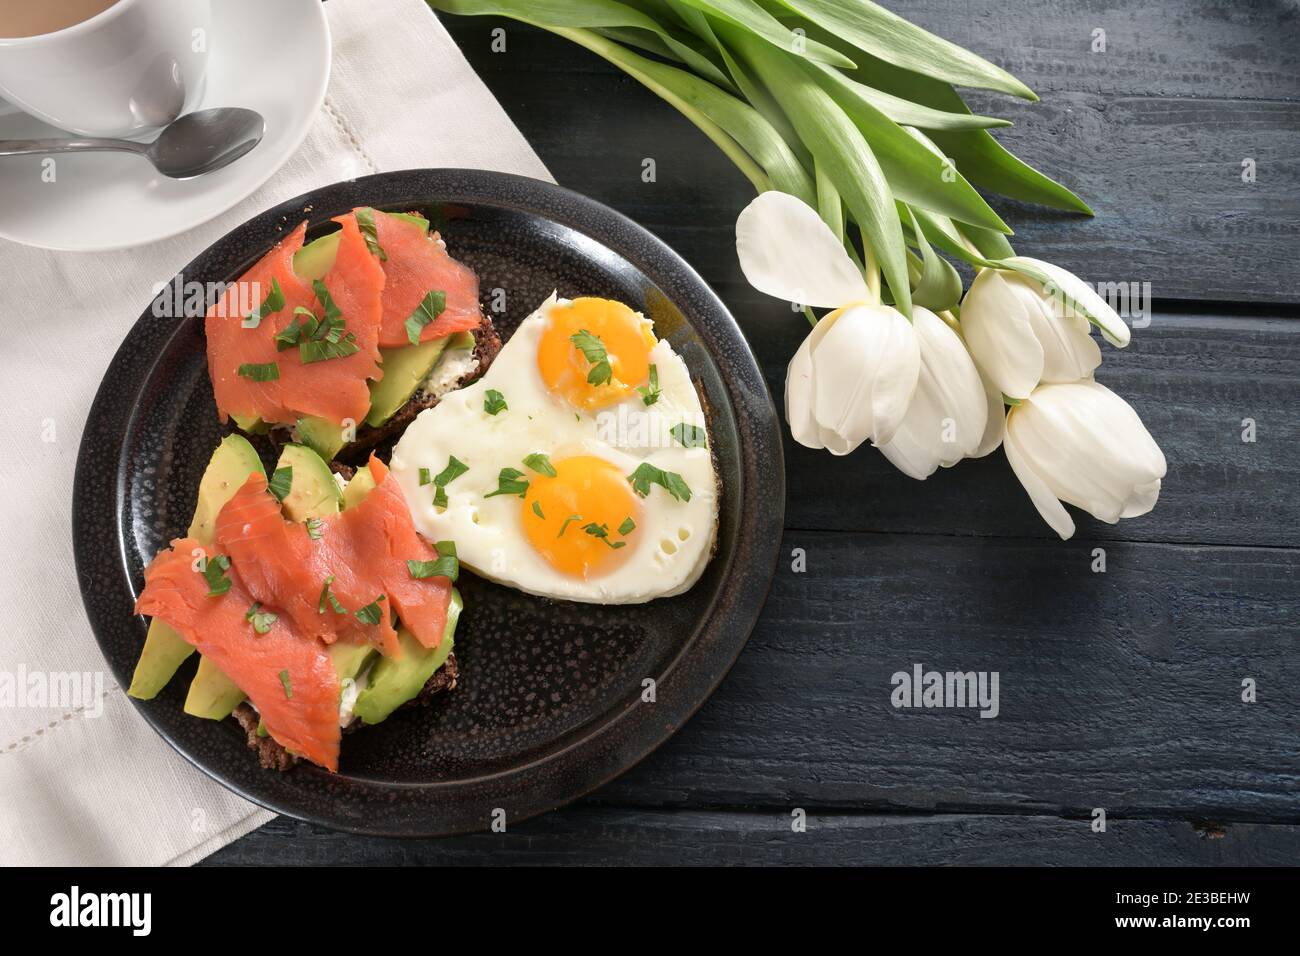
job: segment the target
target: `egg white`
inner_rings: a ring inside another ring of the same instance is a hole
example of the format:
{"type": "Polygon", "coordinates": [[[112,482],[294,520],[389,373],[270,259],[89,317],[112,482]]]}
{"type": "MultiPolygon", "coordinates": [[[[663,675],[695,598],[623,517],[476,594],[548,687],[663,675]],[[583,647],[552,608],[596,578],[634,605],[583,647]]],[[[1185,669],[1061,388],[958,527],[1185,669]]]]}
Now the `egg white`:
{"type": "Polygon", "coordinates": [[[670,434],[679,422],[707,429],[701,405],[685,364],[666,341],[659,341],[648,358],[657,369],[661,398],[648,408],[638,394],[596,413],[581,412],[550,392],[538,371],[536,353],[551,308],[570,303],[553,294],[517,329],[480,381],[443,397],[439,404],[416,417],[394,449],[390,467],[403,492],[417,530],[431,541],[454,540],[460,562],[477,574],[528,593],[560,599],[600,604],[639,603],[684,592],[697,581],[712,554],[718,521],[717,479],[708,447],[684,448],[670,434]],[[514,495],[484,496],[497,489],[499,471],[510,466],[536,478],[522,460],[538,451],[556,461],[582,454],[606,459],[629,476],[642,461],[681,475],[692,492],[688,503],[676,500],[660,485],[652,485],[635,528],[624,538],[628,551],[619,567],[585,581],[554,570],[530,545],[522,528],[521,501],[514,495]],[[420,485],[420,469],[437,476],[453,456],[468,465],[468,471],[445,486],[448,504],[444,511],[433,506],[434,485],[420,485]],[[501,392],[509,407],[493,416],[484,411],[485,394],[491,388],[501,392]]]}

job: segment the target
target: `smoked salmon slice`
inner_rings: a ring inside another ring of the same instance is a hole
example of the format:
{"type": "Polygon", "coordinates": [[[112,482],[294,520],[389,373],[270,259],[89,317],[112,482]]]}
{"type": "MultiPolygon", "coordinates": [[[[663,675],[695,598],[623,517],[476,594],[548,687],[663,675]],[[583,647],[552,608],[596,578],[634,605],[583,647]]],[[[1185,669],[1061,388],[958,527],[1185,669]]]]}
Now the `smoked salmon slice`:
{"type": "Polygon", "coordinates": [[[451,257],[436,232],[431,235],[414,222],[377,212],[373,215],[377,242],[385,256],[382,265],[386,278],[382,300],[382,320],[378,344],[386,349],[411,345],[406,323],[430,291],[445,293],[445,307],[435,320],[424,326],[420,333],[420,341],[427,341],[478,328],[483,318],[479,303],[478,279],[474,271],[451,257]]]}
{"type": "Polygon", "coordinates": [[[369,467],[377,484],[361,503],[336,515],[323,516],[311,527],[285,519],[262,474],[253,473],[219,513],[215,525],[217,547],[230,556],[253,599],[288,615],[301,633],[331,643],[339,639],[371,643],[386,656],[400,656],[401,649],[392,618],[395,613],[423,646],[433,648],[441,641],[452,584],[447,577],[414,578],[407,561],[428,562],[439,556],[416,532],[397,481],[387,479],[387,468],[372,455],[369,467]]]}
{"type": "Polygon", "coordinates": [[[382,592],[367,567],[353,564],[322,550],[328,524],[338,518],[323,518],[314,527],[318,539],[311,538],[307,525],[284,519],[279,502],[269,493],[266,478],[254,472],[217,515],[214,534],[218,549],[230,556],[254,599],[289,616],[300,633],[331,643],[341,638],[355,643],[369,642],[388,657],[400,656],[400,643],[386,608],[373,625],[358,618],[355,612],[375,601],[382,592]]]}
{"type": "MultiPolygon", "coordinates": [[[[359,350],[351,355],[303,364],[299,348],[281,351],[284,403],[302,415],[322,417],[338,425],[349,419],[355,427],[363,420],[371,407],[368,380],[382,378],[379,351],[379,328],[382,311],[381,299],[385,281],[383,269],[370,251],[352,213],[334,219],[342,226],[335,262],[322,280],[359,350]]],[[[282,323],[277,322],[277,332],[290,324],[293,316],[281,313],[282,323]]],[[[314,313],[319,317],[325,314],[323,303],[315,302],[314,313]]]]}
{"type": "Polygon", "coordinates": [[[211,583],[193,566],[200,551],[215,562],[217,554],[203,549],[195,538],[173,540],[171,550],[160,553],[145,571],[145,587],[136,603],[136,612],[162,619],[225,673],[250,698],[271,736],[285,748],[331,771],[337,771],[340,745],[339,709],[340,681],[323,643],[304,636],[284,614],[278,616],[259,634],[249,616],[255,604],[233,560],[227,570],[229,588],[224,593],[210,597],[211,583]]]}
{"type": "Polygon", "coordinates": [[[254,417],[270,423],[291,425],[304,416],[319,417],[340,425],[360,422],[370,409],[369,380],[381,378],[379,347],[384,269],[370,253],[353,214],[337,217],[341,230],[335,263],[321,281],[333,310],[328,309],[315,287],[299,279],[293,269],[293,256],[303,245],[306,223],[300,225],[239,279],[209,311],[205,321],[209,371],[218,410],[223,422],[231,415],[254,417]],[[344,324],[338,335],[349,343],[338,356],[304,363],[304,352],[287,332],[310,316],[320,320],[333,313],[344,324]],[[276,287],[284,303],[255,321],[247,317],[249,302],[255,317],[276,287]]]}
{"type": "Polygon", "coordinates": [[[397,481],[389,476],[387,467],[372,455],[368,464],[376,485],[358,505],[324,520],[319,550],[329,556],[322,559],[327,567],[363,569],[372,591],[383,593],[403,624],[425,648],[434,648],[441,642],[453,583],[445,576],[414,578],[407,560],[424,562],[437,560],[438,554],[415,530],[408,507],[397,481]]]}
{"type": "Polygon", "coordinates": [[[302,247],[306,228],[305,222],[277,244],[249,270],[227,289],[226,294],[209,308],[205,320],[208,366],[217,407],[222,423],[234,414],[276,423],[291,423],[298,417],[284,403],[282,382],[278,379],[262,380],[239,374],[240,366],[265,367],[280,360],[274,339],[280,320],[287,325],[296,307],[309,308],[315,304],[312,289],[298,279],[292,268],[293,255],[302,247]],[[255,329],[244,326],[248,313],[258,311],[277,285],[285,302],[279,312],[261,318],[255,329]]]}

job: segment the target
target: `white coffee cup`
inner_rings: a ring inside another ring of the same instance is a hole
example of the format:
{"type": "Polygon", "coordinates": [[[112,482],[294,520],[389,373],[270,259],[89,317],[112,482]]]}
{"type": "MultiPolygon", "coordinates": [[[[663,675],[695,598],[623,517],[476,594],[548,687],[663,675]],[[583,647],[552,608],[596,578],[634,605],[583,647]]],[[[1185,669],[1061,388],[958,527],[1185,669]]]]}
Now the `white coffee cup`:
{"type": "Polygon", "coordinates": [[[0,39],[0,97],[47,123],[83,136],[132,137],[157,129],[195,107],[201,95],[208,54],[210,0],[119,0],[91,18],[48,34],[0,39]]]}

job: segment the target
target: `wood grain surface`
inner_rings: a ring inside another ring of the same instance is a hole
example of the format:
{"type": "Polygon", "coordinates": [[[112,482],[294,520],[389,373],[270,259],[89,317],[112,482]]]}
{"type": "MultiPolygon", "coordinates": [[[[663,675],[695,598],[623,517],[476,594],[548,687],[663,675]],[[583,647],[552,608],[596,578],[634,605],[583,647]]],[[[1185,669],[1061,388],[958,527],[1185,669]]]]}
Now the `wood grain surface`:
{"type": "MultiPolygon", "coordinates": [[[[1113,527],[1076,513],[1079,534],[1063,544],[1038,518],[1000,453],[914,483],[868,447],[840,460],[787,443],[788,492],[785,555],[759,626],[731,676],[692,721],[646,762],[582,802],[498,834],[409,842],[359,838],[280,819],[212,856],[212,864],[289,863],[1293,864],[1300,859],[1300,665],[1300,508],[1296,470],[1300,460],[1300,67],[1298,7],[1286,2],[1107,2],[1103,0],[890,0],[888,7],[1010,69],[1042,95],[1038,104],[972,93],[972,107],[1017,121],[998,136],[1023,157],[1078,191],[1098,213],[1092,220],[991,198],[1016,229],[1017,251],[1054,261],[1093,281],[1150,282],[1150,322],[1123,352],[1104,345],[1098,379],[1127,397],[1164,449],[1170,469],[1154,513],[1113,527]],[[920,663],[927,669],[999,672],[1000,714],[991,720],[973,710],[893,708],[891,675],[920,663]],[[807,833],[791,832],[794,809],[808,813],[807,833]],[[1241,181],[1244,158],[1256,160],[1256,182],[1241,181]],[[1109,818],[1105,834],[1089,826],[1097,807],[1109,818]],[[1091,52],[1095,29],[1106,31],[1106,53],[1091,52]],[[1246,678],[1257,686],[1256,703],[1241,700],[1246,678]],[[1250,419],[1256,441],[1241,440],[1250,419]]],[[[455,39],[559,181],[611,205],[665,238],[717,289],[737,317],[779,397],[786,363],[806,328],[787,308],[748,289],[734,260],[734,216],[753,195],[747,183],[693,126],[634,82],[564,41],[510,21],[443,18],[455,39]],[[506,29],[507,53],[490,52],[492,28],[506,29]],[[656,182],[641,181],[642,159],[656,160],[656,182]]]]}

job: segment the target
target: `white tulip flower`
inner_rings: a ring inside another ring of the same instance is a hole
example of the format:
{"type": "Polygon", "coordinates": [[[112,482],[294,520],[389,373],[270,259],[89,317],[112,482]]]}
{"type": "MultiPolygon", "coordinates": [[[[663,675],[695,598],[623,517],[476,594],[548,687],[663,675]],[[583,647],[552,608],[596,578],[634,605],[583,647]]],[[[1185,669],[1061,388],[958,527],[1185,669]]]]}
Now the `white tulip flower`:
{"type": "Polygon", "coordinates": [[[920,372],[916,389],[902,422],[892,440],[879,445],[881,451],[892,464],[911,477],[922,481],[941,467],[950,467],[966,457],[975,457],[987,440],[992,443],[985,454],[1001,439],[1002,400],[997,395],[995,411],[978,371],[959,335],[932,312],[920,307],[913,307],[913,325],[920,344],[920,372]],[[999,422],[992,430],[988,428],[990,414],[998,416],[999,422]]]}
{"type": "Polygon", "coordinates": [[[863,276],[840,241],[810,206],[792,195],[771,191],[760,194],[739,216],[736,228],[738,257],[747,280],[759,291],[800,304],[836,310],[819,320],[790,363],[786,385],[786,414],[795,440],[809,448],[825,448],[838,455],[847,454],[868,439],[883,445],[895,437],[916,389],[921,363],[920,347],[912,323],[895,308],[870,302],[871,296],[863,276]]]}
{"type": "Polygon", "coordinates": [[[985,269],[979,272],[966,295],[961,308],[961,325],[967,344],[982,372],[1004,395],[1016,399],[1026,398],[1039,383],[1064,383],[1090,378],[1101,360],[1100,349],[1089,333],[1089,318],[1067,300],[1071,300],[1094,317],[1108,341],[1120,348],[1129,343],[1129,330],[1110,305],[1081,279],[1052,264],[1027,257],[1013,257],[1009,260],[1032,266],[1050,279],[1046,284],[1012,270],[985,269]]]}
{"type": "Polygon", "coordinates": [[[1013,407],[1008,415],[1004,445],[1009,462],[1042,517],[1065,540],[1074,534],[1075,524],[1060,502],[1072,504],[1109,523],[1149,513],[1156,503],[1166,468],[1164,455],[1131,406],[1112,391],[1094,381],[1040,385],[1022,404],[1013,407]]]}

